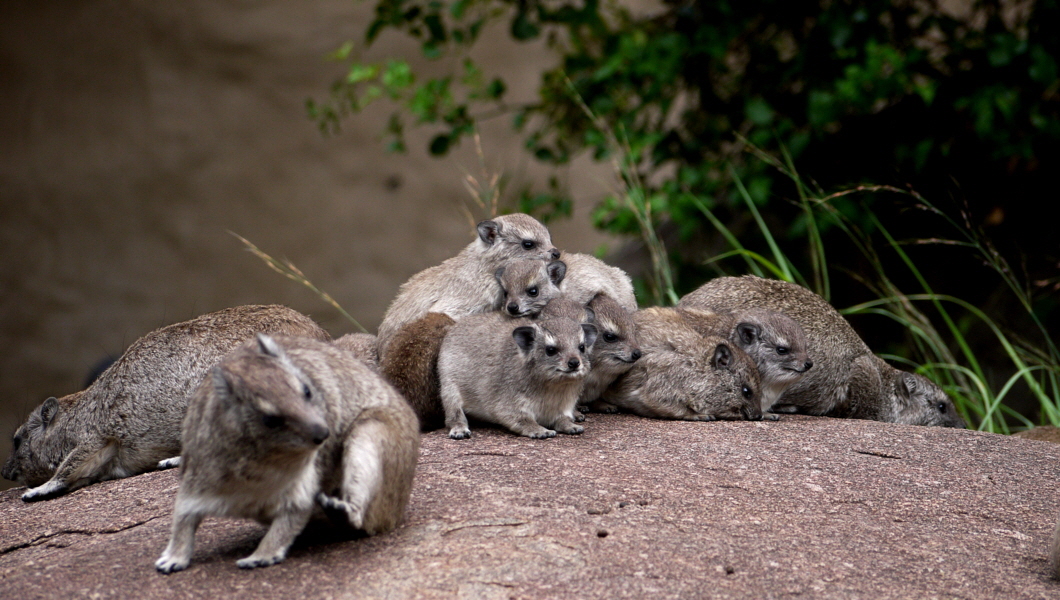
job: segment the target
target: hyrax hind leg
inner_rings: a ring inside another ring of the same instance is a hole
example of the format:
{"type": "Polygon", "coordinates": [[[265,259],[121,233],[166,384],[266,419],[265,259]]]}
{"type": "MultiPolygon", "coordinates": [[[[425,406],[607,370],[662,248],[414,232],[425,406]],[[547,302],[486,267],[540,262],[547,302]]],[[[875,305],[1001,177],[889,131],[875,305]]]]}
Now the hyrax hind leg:
{"type": "MultiPolygon", "coordinates": [[[[359,530],[373,529],[373,524],[366,522],[366,515],[373,500],[379,493],[383,486],[383,454],[388,432],[386,426],[381,422],[372,420],[365,422],[356,427],[344,443],[342,461],[342,479],[338,497],[329,496],[321,492],[317,494],[317,502],[331,515],[343,515],[352,527],[359,530]]],[[[376,531],[367,531],[370,535],[376,531]]]]}

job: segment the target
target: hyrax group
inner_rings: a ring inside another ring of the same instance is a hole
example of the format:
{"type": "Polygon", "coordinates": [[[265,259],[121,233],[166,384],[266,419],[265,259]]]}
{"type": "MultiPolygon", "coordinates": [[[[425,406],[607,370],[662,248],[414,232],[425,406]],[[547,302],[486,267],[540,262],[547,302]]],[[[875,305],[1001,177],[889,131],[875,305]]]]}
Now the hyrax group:
{"type": "Polygon", "coordinates": [[[819,296],[797,285],[750,276],[716,278],[683,298],[676,307],[638,308],[627,274],[593,257],[557,250],[546,227],[526,214],[511,214],[479,222],[475,240],[452,258],[415,275],[400,287],[376,335],[350,334],[334,340],[311,319],[283,306],[234,307],[160,329],[138,340],[86,390],[41,404],[17,431],[2,476],[27,486],[23,501],[46,500],[96,482],[179,465],[182,479],[175,501],[171,539],[155,566],[163,574],[183,570],[190,562],[196,528],[206,516],[250,517],[270,526],[254,553],[236,563],[247,569],[278,563],[310,519],[319,516],[372,536],[397,527],[409,499],[421,432],[445,427],[452,440],[467,440],[476,422],[496,424],[518,435],[539,438],[583,434],[586,411],[623,412],[653,418],[696,420],[777,418],[783,412],[927,425],[964,427],[948,396],[927,378],[895,369],[874,355],[838,312],[819,296]]]}

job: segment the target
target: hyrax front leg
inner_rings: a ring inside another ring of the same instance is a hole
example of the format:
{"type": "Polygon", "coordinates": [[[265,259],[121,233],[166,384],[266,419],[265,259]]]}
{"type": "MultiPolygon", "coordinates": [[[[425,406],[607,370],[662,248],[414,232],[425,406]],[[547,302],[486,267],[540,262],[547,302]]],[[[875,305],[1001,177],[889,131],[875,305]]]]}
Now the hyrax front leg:
{"type": "Polygon", "coordinates": [[[50,480],[40,486],[31,489],[22,495],[22,501],[31,502],[50,499],[72,491],[101,479],[105,469],[117,455],[117,441],[102,442],[93,439],[77,445],[73,451],[63,460],[50,480]]]}
{"type": "Polygon", "coordinates": [[[453,381],[443,380],[440,386],[440,391],[445,417],[445,425],[449,430],[449,438],[458,440],[470,438],[471,434],[466,416],[463,410],[463,400],[457,385],[453,381]]]}
{"type": "Polygon", "coordinates": [[[382,460],[382,446],[388,433],[384,424],[377,421],[371,421],[359,426],[347,439],[344,444],[342,463],[343,474],[339,498],[328,496],[322,492],[318,493],[316,499],[326,512],[342,514],[354,529],[366,529],[369,534],[377,533],[371,530],[371,524],[365,522],[365,514],[371,502],[379,492],[382,486],[383,469],[382,460]]]}
{"type": "MultiPolygon", "coordinates": [[[[580,434],[584,432],[584,427],[576,424],[572,419],[572,418],[566,415],[561,415],[556,421],[553,426],[557,432],[568,434],[580,434]]],[[[584,416],[581,417],[584,421],[584,416]]]]}
{"type": "Polygon", "coordinates": [[[188,502],[178,497],[175,506],[170,540],[163,554],[155,563],[156,569],[163,574],[168,574],[187,568],[193,552],[195,533],[204,516],[201,512],[187,509],[188,502]]]}
{"type": "Polygon", "coordinates": [[[537,422],[533,414],[528,411],[523,411],[518,413],[507,415],[499,419],[500,423],[506,427],[511,431],[517,434],[536,439],[542,439],[555,437],[556,431],[544,427],[537,422]]]}
{"type": "Polygon", "coordinates": [[[244,569],[248,569],[273,565],[283,561],[289,548],[299,533],[303,530],[311,515],[311,509],[302,510],[293,508],[287,512],[282,513],[275,518],[265,536],[261,541],[253,554],[236,562],[237,566],[244,569]]]}

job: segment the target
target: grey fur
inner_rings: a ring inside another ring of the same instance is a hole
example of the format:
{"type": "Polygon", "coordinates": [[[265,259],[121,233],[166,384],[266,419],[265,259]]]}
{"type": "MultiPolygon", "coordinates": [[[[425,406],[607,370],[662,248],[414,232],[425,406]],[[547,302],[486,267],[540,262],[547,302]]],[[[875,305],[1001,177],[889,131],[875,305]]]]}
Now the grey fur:
{"type": "Polygon", "coordinates": [[[642,355],[633,313],[624,308],[607,294],[600,293],[590,301],[588,308],[593,316],[592,323],[597,326],[598,334],[590,355],[592,367],[585,381],[578,403],[595,409],[604,408],[595,404],[608,387],[620,376],[629,371],[642,355]]]}
{"type": "Polygon", "coordinates": [[[162,574],[185,569],[191,560],[196,527],[207,515],[252,518],[270,526],[254,553],[236,563],[242,568],[268,566],[283,560],[290,545],[314,513],[325,513],[351,528],[373,535],[394,529],[400,521],[409,497],[418,454],[419,436],[415,415],[398,393],[378,375],[347,352],[328,344],[302,338],[261,336],[227,356],[200,385],[190,403],[183,429],[182,481],[175,501],[171,539],[155,566],[162,574]]]}
{"type": "Polygon", "coordinates": [[[767,413],[787,388],[802,378],[813,365],[809,358],[806,337],[800,325],[785,314],[776,311],[754,308],[720,313],[698,308],[675,308],[700,334],[723,337],[746,352],[756,364],[761,380],[761,411],[767,413]]]}
{"type": "Polygon", "coordinates": [[[512,260],[496,271],[496,278],[502,290],[502,301],[500,310],[511,317],[521,317],[536,316],[550,300],[562,294],[558,286],[563,280],[566,272],[566,264],[558,260],[549,262],[533,259],[512,260]]]}
{"type": "Polygon", "coordinates": [[[400,287],[398,295],[387,310],[378,331],[379,358],[384,358],[392,338],[402,326],[431,312],[443,313],[456,320],[472,314],[496,310],[501,307],[502,293],[495,276],[498,269],[513,260],[526,258],[548,260],[558,258],[560,252],[553,247],[548,229],[534,218],[524,214],[511,214],[480,222],[477,226],[479,237],[456,256],[414,275],[400,287]]]}
{"type": "Polygon", "coordinates": [[[466,317],[454,325],[443,341],[438,362],[438,370],[446,424],[452,439],[470,438],[467,417],[499,424],[518,434],[534,438],[553,437],[557,431],[569,434],[582,433],[583,428],[573,422],[573,413],[584,378],[590,367],[589,352],[596,336],[596,327],[563,317],[536,319],[512,319],[496,313],[466,317]]]}
{"type": "Polygon", "coordinates": [[[842,316],[820,296],[798,285],[751,276],[716,278],[684,297],[678,306],[723,311],[758,308],[783,312],[800,324],[807,337],[809,356],[814,365],[803,378],[789,387],[773,407],[774,411],[866,419],[909,424],[960,427],[966,426],[949,398],[938,386],[921,376],[896,369],[875,355],[842,316]]]}
{"type": "Polygon", "coordinates": [[[622,269],[607,264],[591,255],[565,252],[559,258],[567,264],[567,274],[559,286],[565,295],[582,304],[587,304],[599,293],[606,294],[615,300],[622,307],[632,312],[637,310],[637,304],[632,283],[628,275],[622,269]]]}
{"type": "Polygon", "coordinates": [[[368,333],[351,333],[342,336],[334,340],[333,344],[338,347],[348,351],[376,372],[379,372],[379,360],[376,336],[368,333]]]}
{"type": "Polygon", "coordinates": [[[311,319],[285,306],[272,305],[233,307],[153,331],[138,340],[88,388],[57,400],[52,398],[37,408],[14,435],[14,450],[2,469],[2,476],[32,488],[22,495],[25,501],[45,500],[99,481],[130,476],[154,469],[159,462],[181,454],[181,425],[189,396],[205,375],[227,352],[260,332],[301,335],[327,341],[331,337],[311,319]]]}

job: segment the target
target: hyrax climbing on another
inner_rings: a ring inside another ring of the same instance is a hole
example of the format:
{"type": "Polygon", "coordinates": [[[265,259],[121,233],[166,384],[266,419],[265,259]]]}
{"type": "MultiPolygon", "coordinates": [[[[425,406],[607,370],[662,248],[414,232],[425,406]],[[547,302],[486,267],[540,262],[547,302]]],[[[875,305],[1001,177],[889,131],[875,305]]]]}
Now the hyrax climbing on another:
{"type": "Polygon", "coordinates": [[[183,427],[182,479],[175,503],[171,539],[155,568],[166,574],[186,568],[191,559],[196,528],[206,515],[250,518],[271,525],[254,552],[236,563],[241,569],[267,566],[283,561],[291,544],[317,509],[369,535],[390,531],[398,525],[409,498],[419,447],[419,434],[415,415],[398,393],[378,375],[347,352],[330,345],[303,338],[261,336],[230,354],[209,373],[192,398],[183,427]]]}
{"type": "Polygon", "coordinates": [[[632,312],[637,310],[637,304],[632,283],[628,275],[621,269],[607,264],[591,255],[575,253],[563,253],[560,259],[567,265],[566,274],[559,286],[563,294],[582,304],[588,304],[599,292],[608,295],[624,308],[632,312]]]}
{"type": "Polygon", "coordinates": [[[536,319],[510,319],[499,313],[471,316],[456,322],[442,343],[438,366],[445,420],[451,439],[470,438],[467,417],[502,425],[517,434],[535,438],[553,437],[556,433],[579,434],[584,429],[573,422],[573,414],[585,375],[589,370],[589,351],[596,337],[596,327],[563,317],[536,319]]]}
{"type": "Polygon", "coordinates": [[[501,292],[495,276],[498,269],[510,261],[523,258],[553,260],[559,257],[559,251],[553,246],[548,229],[535,219],[525,214],[511,214],[480,222],[477,226],[478,238],[456,256],[414,275],[402,285],[397,296],[388,309],[378,330],[378,347],[381,360],[386,356],[391,339],[402,325],[415,320],[430,312],[440,312],[458,320],[467,315],[499,309],[502,301],[501,292]]]}
{"type": "Polygon", "coordinates": [[[440,313],[430,312],[422,317],[403,325],[392,338],[389,351],[381,362],[380,371],[408,402],[419,419],[421,431],[429,431],[439,428],[445,423],[439,388],[437,365],[442,341],[455,322],[450,316],[440,313]]]}
{"type": "Polygon", "coordinates": [[[759,376],[753,361],[747,354],[720,336],[704,336],[691,327],[676,311],[658,308],[649,308],[637,312],[634,316],[643,356],[627,373],[617,379],[603,394],[603,401],[625,411],[648,417],[693,420],[741,419],[758,420],[762,418],[759,397],[759,376]]]}
{"type": "Polygon", "coordinates": [[[951,400],[939,387],[924,377],[896,369],[874,355],[845,319],[821,297],[807,289],[795,284],[750,276],[716,278],[682,298],[679,306],[683,308],[705,308],[716,311],[734,311],[757,308],[783,312],[800,324],[807,337],[809,356],[814,366],[801,379],[787,388],[773,408],[774,412],[797,412],[805,414],[866,419],[908,424],[965,427],[964,421],[958,416],[951,400]]]}
{"type": "Polygon", "coordinates": [[[4,478],[32,487],[21,497],[26,501],[45,500],[99,481],[131,476],[154,469],[159,462],[181,454],[181,425],[187,406],[187,398],[208,371],[228,352],[260,332],[306,336],[325,341],[331,337],[311,319],[285,306],[264,306],[243,306],[226,309],[153,331],[138,340],[88,388],[57,400],[50,397],[30,415],[14,436],[14,450],[1,471],[4,478]]]}
{"type": "Polygon", "coordinates": [[[722,313],[696,308],[673,308],[689,322],[691,326],[704,335],[713,335],[725,338],[748,354],[756,364],[761,380],[760,398],[762,412],[769,411],[787,388],[800,379],[814,365],[808,356],[806,336],[797,322],[780,312],[761,309],[751,309],[722,313]]]}
{"type": "Polygon", "coordinates": [[[510,262],[496,271],[496,279],[502,291],[502,302],[500,310],[512,317],[536,316],[550,300],[563,294],[557,286],[563,281],[567,266],[561,261],[546,262],[533,259],[523,259],[510,262]]]}
{"type": "Polygon", "coordinates": [[[368,333],[352,333],[341,336],[332,342],[335,346],[348,351],[375,371],[379,372],[379,360],[376,336],[368,333]]]}

